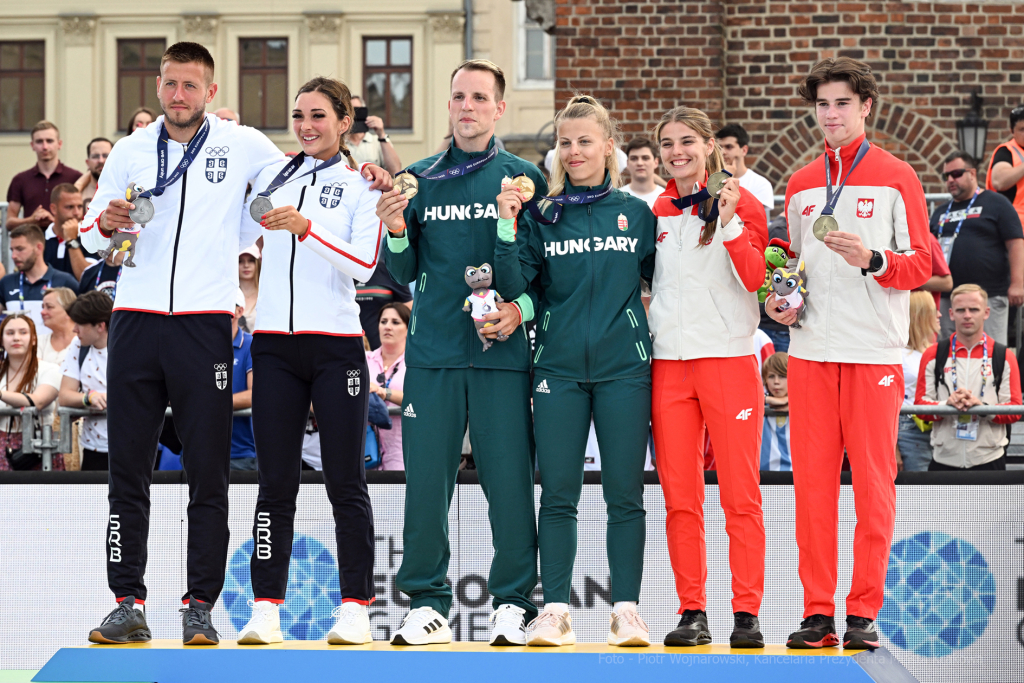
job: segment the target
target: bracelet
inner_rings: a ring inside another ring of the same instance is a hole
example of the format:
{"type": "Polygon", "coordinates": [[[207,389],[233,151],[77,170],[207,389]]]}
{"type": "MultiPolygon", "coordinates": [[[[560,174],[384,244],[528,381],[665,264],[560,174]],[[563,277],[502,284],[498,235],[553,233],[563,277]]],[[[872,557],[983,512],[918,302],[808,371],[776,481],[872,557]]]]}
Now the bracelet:
{"type": "Polygon", "coordinates": [[[83,407],[89,407],[91,404],[90,393],[84,393],[83,396],[82,401],[83,407]]]}
{"type": "Polygon", "coordinates": [[[386,388],[385,396],[385,400],[390,402],[392,397],[392,391],[390,388],[386,388]]]}

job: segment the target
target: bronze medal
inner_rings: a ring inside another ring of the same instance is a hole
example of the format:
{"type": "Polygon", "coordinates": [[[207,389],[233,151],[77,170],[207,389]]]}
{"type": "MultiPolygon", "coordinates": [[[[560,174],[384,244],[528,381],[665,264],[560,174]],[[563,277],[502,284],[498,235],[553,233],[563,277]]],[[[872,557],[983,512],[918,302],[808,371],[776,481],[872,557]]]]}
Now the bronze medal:
{"type": "Polygon", "coordinates": [[[726,182],[731,176],[727,173],[723,171],[713,173],[709,176],[707,184],[707,189],[711,197],[716,199],[720,197],[721,192],[726,182]]]}
{"type": "Polygon", "coordinates": [[[815,237],[820,241],[824,241],[825,237],[829,232],[838,231],[839,229],[838,223],[834,217],[830,215],[822,215],[814,221],[812,230],[815,237]]]}
{"type": "Polygon", "coordinates": [[[401,173],[395,177],[393,188],[400,191],[404,195],[406,199],[412,199],[418,192],[418,179],[410,173],[401,173]]]}

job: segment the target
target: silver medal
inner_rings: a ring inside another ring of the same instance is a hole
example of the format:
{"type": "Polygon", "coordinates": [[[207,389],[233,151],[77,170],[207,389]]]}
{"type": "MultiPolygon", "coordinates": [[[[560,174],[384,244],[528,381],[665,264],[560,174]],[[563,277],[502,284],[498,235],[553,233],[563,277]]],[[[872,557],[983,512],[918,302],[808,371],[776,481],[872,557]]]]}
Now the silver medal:
{"type": "Polygon", "coordinates": [[[155,208],[153,202],[148,198],[139,196],[131,200],[135,208],[129,210],[129,216],[133,222],[143,227],[152,220],[155,214],[155,208]]]}
{"type": "Polygon", "coordinates": [[[250,203],[250,215],[255,222],[259,223],[263,220],[263,216],[274,208],[274,207],[269,197],[263,196],[258,196],[250,203]]]}
{"type": "Polygon", "coordinates": [[[710,175],[706,186],[709,193],[713,198],[719,198],[725,183],[731,176],[727,173],[723,171],[719,171],[710,175]]]}
{"type": "Polygon", "coordinates": [[[812,230],[815,237],[820,241],[824,241],[825,237],[829,232],[838,231],[839,229],[838,223],[834,217],[830,215],[822,215],[814,222],[812,230]]]}

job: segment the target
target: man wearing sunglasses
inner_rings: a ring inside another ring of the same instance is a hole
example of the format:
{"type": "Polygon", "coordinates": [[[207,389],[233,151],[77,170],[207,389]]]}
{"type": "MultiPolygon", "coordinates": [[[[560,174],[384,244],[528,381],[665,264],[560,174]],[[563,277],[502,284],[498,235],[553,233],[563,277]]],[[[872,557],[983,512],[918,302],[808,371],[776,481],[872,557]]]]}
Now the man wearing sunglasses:
{"type": "MultiPolygon", "coordinates": [[[[931,218],[930,229],[938,239],[950,268],[955,288],[965,284],[977,284],[988,292],[991,314],[985,322],[985,333],[1000,343],[1006,344],[1009,307],[1024,304],[1024,235],[1020,219],[1012,203],[1000,193],[979,188],[976,161],[965,152],[956,151],[945,159],[941,175],[951,196],[949,203],[938,206],[931,218]]],[[[947,337],[953,333],[949,294],[944,292],[941,300],[942,336],[947,337]]]]}

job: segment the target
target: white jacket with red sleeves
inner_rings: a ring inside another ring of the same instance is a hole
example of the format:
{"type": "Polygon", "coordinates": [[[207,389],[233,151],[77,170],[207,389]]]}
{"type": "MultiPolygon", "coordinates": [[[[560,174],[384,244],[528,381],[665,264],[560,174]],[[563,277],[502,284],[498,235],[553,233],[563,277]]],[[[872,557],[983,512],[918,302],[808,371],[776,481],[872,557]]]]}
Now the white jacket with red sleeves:
{"type": "MultiPolygon", "coordinates": [[[[381,192],[369,189],[371,183],[356,171],[341,163],[309,175],[301,176],[324,162],[306,157],[292,180],[270,195],[274,207],[294,206],[311,226],[301,238],[285,230],[263,230],[263,245],[256,333],[299,334],[323,334],[337,336],[363,336],[356,299],[355,281],[365,282],[371,277],[379,260],[383,234],[382,224],[374,212],[381,192]]],[[[275,179],[286,163],[282,162],[265,169],[256,180],[242,220],[258,227],[249,215],[248,204],[275,179]]]]}
{"type": "MultiPolygon", "coordinates": [[[[735,216],[724,226],[720,220],[711,243],[701,247],[699,240],[705,223],[697,215],[697,206],[680,211],[670,201],[680,196],[674,180],[670,180],[664,193],[655,201],[654,212],[658,219],[655,267],[649,321],[652,338],[653,358],[659,360],[687,360],[699,358],[747,356],[754,354],[753,336],[760,320],[756,291],[763,283],[765,271],[764,251],[768,237],[764,207],[748,190],[741,188],[741,197],[735,216]]],[[[692,192],[697,192],[703,185],[694,185],[692,192]]]]}
{"type": "MultiPolygon", "coordinates": [[[[787,186],[785,209],[792,249],[805,263],[807,282],[806,312],[799,328],[792,330],[789,354],[808,361],[868,364],[899,364],[909,333],[909,291],[924,285],[931,273],[927,207],[921,183],[912,167],[873,144],[847,181],[834,212],[840,230],[859,235],[865,247],[883,254],[883,267],[877,273],[865,275],[813,236],[812,227],[826,203],[825,154],[793,174],[787,186]]],[[[826,148],[834,185],[847,174],[864,136],[837,150],[826,148]]]]}

